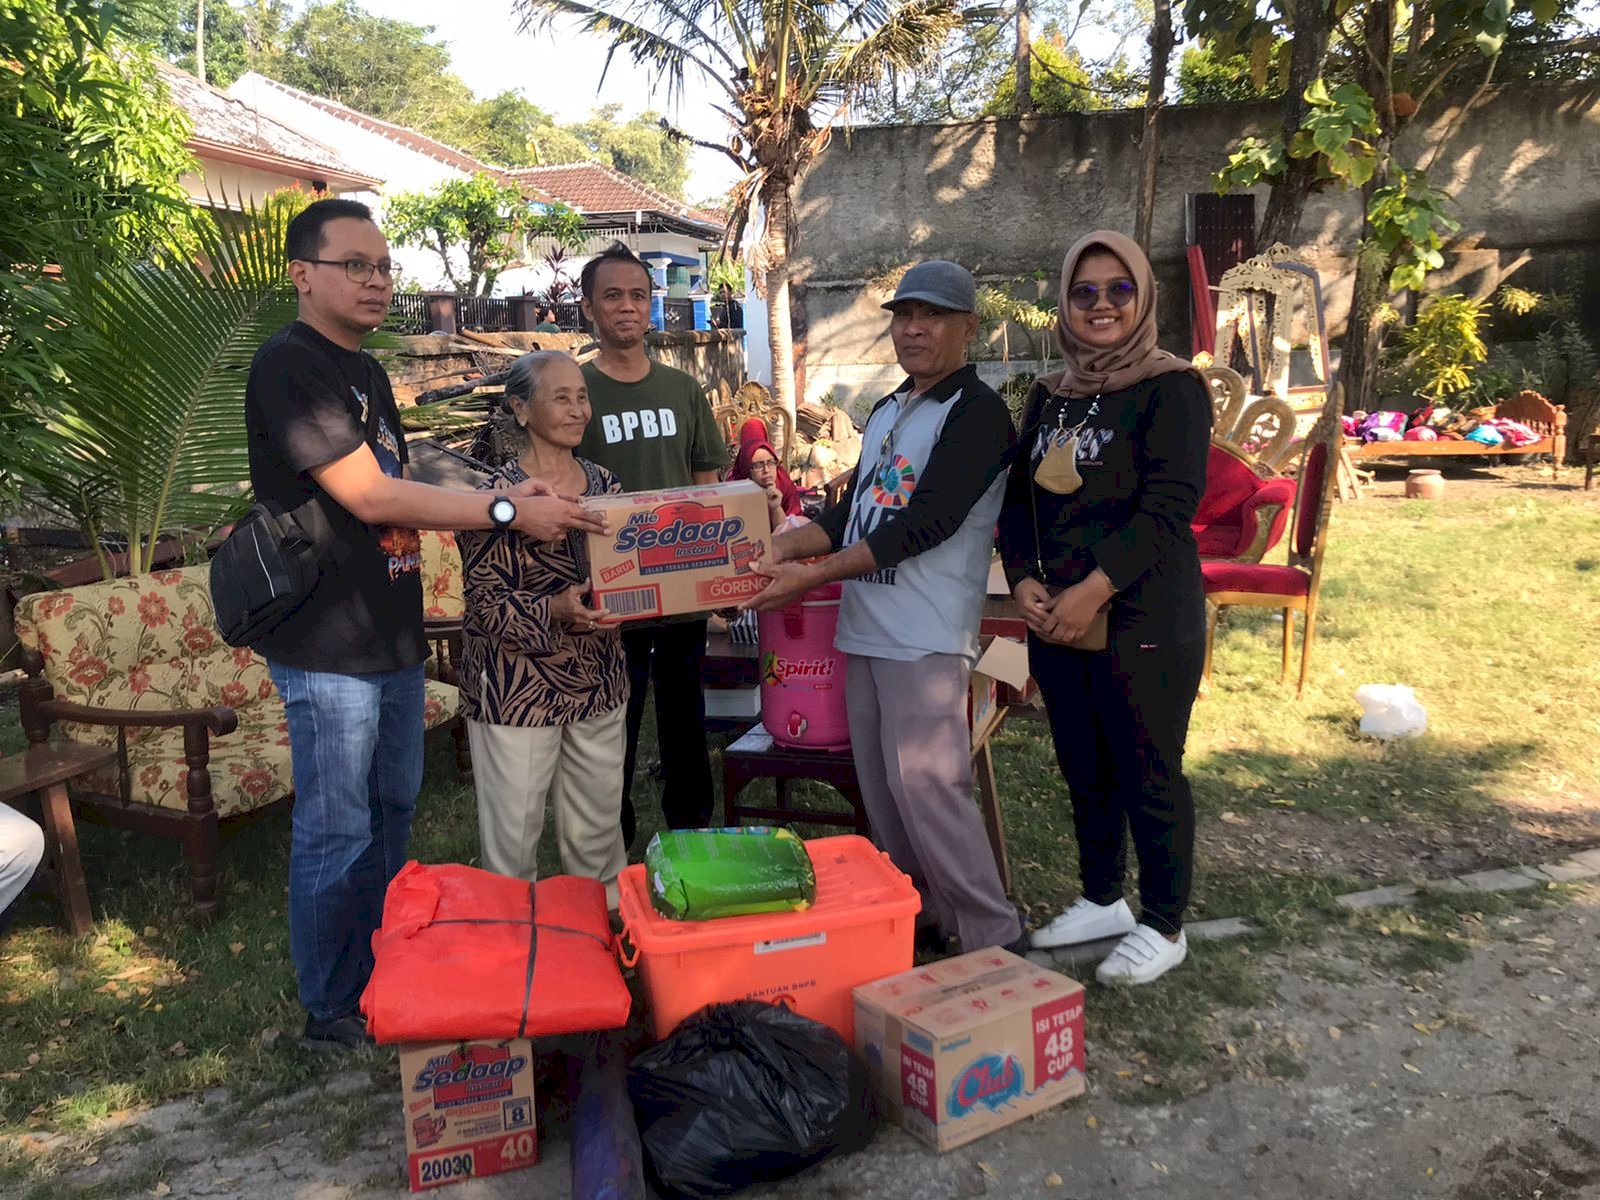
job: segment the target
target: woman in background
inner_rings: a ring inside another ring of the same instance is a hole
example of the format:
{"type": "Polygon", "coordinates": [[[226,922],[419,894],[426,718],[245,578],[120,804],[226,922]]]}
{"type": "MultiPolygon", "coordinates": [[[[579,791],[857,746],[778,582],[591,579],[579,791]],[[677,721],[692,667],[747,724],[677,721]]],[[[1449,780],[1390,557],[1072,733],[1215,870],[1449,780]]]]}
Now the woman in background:
{"type": "Polygon", "coordinates": [[[778,454],[770,442],[765,424],[758,418],[749,418],[741,428],[739,449],[728,477],[730,481],[748,479],[762,487],[767,493],[771,524],[774,529],[787,517],[802,515],[803,507],[798,489],[779,460],[778,454]]]}

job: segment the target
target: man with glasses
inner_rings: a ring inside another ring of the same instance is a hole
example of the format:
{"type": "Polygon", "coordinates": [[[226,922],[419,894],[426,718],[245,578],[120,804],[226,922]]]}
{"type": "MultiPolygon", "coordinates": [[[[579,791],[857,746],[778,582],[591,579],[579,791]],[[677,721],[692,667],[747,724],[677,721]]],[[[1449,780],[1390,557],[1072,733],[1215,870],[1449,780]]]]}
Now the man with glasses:
{"type": "Polygon", "coordinates": [[[967,712],[969,681],[1003,487],[1002,470],[1015,437],[1006,403],[966,362],[966,347],[977,331],[975,281],[956,263],[930,260],[910,268],[885,308],[892,312],[890,333],[899,364],[910,377],[873,409],[863,435],[863,451],[847,496],[812,524],[775,537],[771,561],[759,568],[772,582],[744,607],[766,611],[784,607],[826,582],[845,579],[835,645],[847,655],[847,701],[852,747],[864,804],[876,839],[920,888],[931,923],[918,933],[923,949],[938,947],[953,934],[967,951],[998,945],[1025,951],[1018,913],[1006,898],[972,793],[967,712]]]}
{"type": "Polygon", "coordinates": [[[251,479],[257,500],[291,510],[315,500],[332,530],[318,580],[303,603],[256,644],[286,705],[295,789],[289,887],[290,946],[306,1016],[305,1045],[317,1049],[359,1046],[366,1036],[356,1005],[372,969],[371,942],[388,882],[403,864],[422,767],[424,657],[419,529],[511,529],[546,542],[575,529],[604,531],[604,523],[572,501],[531,485],[509,492],[460,491],[411,481],[403,432],[388,376],[361,344],[386,316],[396,278],[387,244],[366,205],[340,198],[314,202],[288,225],[285,252],[298,299],[298,319],[268,338],[253,360],[245,397],[251,479]]]}

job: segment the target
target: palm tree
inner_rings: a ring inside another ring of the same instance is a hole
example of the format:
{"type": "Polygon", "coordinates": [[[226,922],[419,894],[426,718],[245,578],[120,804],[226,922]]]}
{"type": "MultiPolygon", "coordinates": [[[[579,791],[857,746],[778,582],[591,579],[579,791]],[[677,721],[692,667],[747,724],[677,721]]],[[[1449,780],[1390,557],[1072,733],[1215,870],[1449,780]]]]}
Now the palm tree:
{"type": "Polygon", "coordinates": [[[27,454],[4,461],[35,497],[78,525],[110,576],[107,545],[127,544],[129,574],[150,570],[158,539],[175,536],[201,540],[247,507],[249,473],[244,418],[244,388],[252,358],[265,337],[295,317],[296,299],[281,251],[291,207],[271,203],[259,213],[196,219],[196,241],[188,250],[168,253],[158,262],[103,266],[90,248],[64,248],[61,279],[31,285],[18,299],[30,320],[53,329],[51,359],[34,396],[15,417],[27,439],[27,454]]]}
{"type": "Polygon", "coordinates": [[[844,116],[852,100],[893,70],[910,70],[928,59],[960,21],[955,0],[855,0],[845,5],[819,0],[513,0],[525,23],[547,26],[558,16],[577,16],[581,29],[608,39],[612,56],[620,51],[664,77],[672,94],[681,89],[686,72],[694,68],[724,94],[727,103],[715,106],[732,128],[727,145],[696,143],[730,157],[743,174],[730,195],[731,212],[725,251],[737,254],[747,228],[760,211],[766,220],[751,272],[766,293],[775,395],[792,414],[796,405],[788,277],[793,236],[792,188],[827,142],[832,125],[844,116]]]}

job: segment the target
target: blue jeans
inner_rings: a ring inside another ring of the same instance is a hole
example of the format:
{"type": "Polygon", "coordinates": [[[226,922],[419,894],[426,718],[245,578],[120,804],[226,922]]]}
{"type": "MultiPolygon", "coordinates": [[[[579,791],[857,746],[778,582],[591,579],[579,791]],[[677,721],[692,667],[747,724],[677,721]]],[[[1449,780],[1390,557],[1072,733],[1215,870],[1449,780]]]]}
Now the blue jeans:
{"type": "Polygon", "coordinates": [[[315,1019],[334,1020],[354,1012],[373,968],[371,937],[380,924],[386,886],[403,865],[422,772],[424,681],[422,665],[389,672],[356,675],[308,671],[269,661],[271,676],[286,706],[295,790],[289,886],[290,952],[297,971],[301,1004],[315,1019]]]}

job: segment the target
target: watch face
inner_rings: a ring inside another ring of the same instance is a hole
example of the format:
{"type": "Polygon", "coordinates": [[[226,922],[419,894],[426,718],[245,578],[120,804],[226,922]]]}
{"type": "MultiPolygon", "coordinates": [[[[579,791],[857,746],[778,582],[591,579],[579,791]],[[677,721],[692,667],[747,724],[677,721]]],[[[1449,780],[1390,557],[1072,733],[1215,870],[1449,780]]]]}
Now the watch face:
{"type": "Polygon", "coordinates": [[[515,505],[509,500],[502,498],[492,503],[490,511],[491,519],[501,526],[509,525],[516,515],[515,505]]]}

